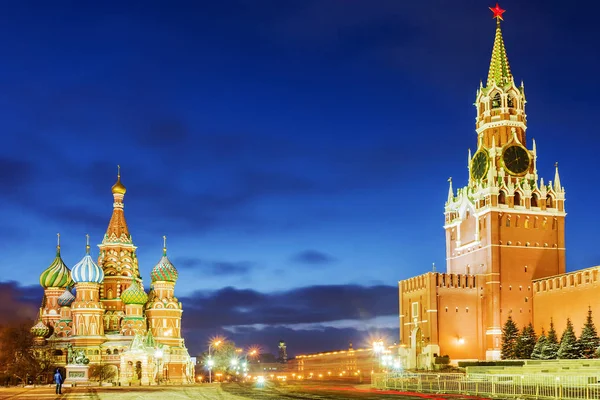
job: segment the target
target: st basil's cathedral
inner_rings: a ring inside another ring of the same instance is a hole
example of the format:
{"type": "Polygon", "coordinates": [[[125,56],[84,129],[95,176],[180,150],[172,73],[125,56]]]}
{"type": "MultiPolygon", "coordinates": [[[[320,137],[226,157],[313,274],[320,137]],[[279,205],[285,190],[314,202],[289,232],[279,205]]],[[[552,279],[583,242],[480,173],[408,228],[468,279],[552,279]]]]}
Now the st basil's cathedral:
{"type": "Polygon", "coordinates": [[[111,187],[114,200],[112,216],[99,248],[99,255],[96,263],[91,255],[88,235],[84,257],[70,270],[61,258],[60,235],[55,259],[40,276],[40,284],[45,290],[38,321],[31,329],[37,346],[51,348],[57,365],[66,369],[66,383],[89,380],[89,368],[95,364],[110,365],[115,371],[118,382],[123,385],[134,384],[148,385],[165,381],[178,384],[192,383],[194,378],[194,366],[181,335],[182,304],[178,300],[174,293],[178,272],[167,256],[165,236],[162,256],[150,273],[151,282],[149,293],[145,292],[138,265],[136,250],[125,219],[123,202],[126,191],[118,173],[117,182],[111,187]]]}

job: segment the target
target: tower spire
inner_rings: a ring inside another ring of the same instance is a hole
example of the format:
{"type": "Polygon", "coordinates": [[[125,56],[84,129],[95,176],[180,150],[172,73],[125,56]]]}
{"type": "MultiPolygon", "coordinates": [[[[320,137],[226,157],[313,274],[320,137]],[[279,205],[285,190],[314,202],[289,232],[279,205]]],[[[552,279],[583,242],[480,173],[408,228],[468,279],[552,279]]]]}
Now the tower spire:
{"type": "Polygon", "coordinates": [[[60,233],[57,233],[57,245],[56,249],[57,253],[57,256],[60,256],[60,233]]]}
{"type": "Polygon", "coordinates": [[[117,239],[122,242],[124,239],[126,243],[131,240],[124,214],[124,206],[123,201],[126,190],[125,186],[121,183],[120,165],[118,165],[117,178],[117,182],[112,187],[112,192],[114,201],[113,204],[113,213],[106,232],[105,239],[107,238],[111,240],[117,239]]]}
{"type": "Polygon", "coordinates": [[[167,235],[163,236],[163,256],[165,256],[166,258],[167,252],[166,236],[167,235]]]}
{"type": "Polygon", "coordinates": [[[86,254],[90,254],[90,249],[89,238],[89,234],[86,234],[86,254]]]}
{"type": "Polygon", "coordinates": [[[449,185],[449,189],[447,203],[450,203],[453,199],[454,197],[452,183],[452,177],[449,177],[448,179],[449,185]]]}
{"type": "Polygon", "coordinates": [[[559,174],[558,166],[558,162],[556,162],[555,165],[555,169],[554,186],[554,191],[557,193],[561,192],[562,188],[560,179],[559,174]]]}
{"type": "Polygon", "coordinates": [[[506,11],[501,9],[497,3],[495,7],[490,9],[494,14],[493,16],[497,21],[495,37],[490,65],[486,87],[491,87],[494,83],[501,88],[511,82],[513,78],[510,69],[502,34],[500,21],[503,20],[502,14],[506,11]]]}

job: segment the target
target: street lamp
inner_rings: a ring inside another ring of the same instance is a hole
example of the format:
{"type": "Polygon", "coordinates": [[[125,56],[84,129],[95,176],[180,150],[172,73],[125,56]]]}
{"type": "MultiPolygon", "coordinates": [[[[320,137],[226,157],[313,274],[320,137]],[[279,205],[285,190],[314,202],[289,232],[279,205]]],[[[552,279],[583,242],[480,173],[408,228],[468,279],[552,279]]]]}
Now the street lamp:
{"type": "Polygon", "coordinates": [[[209,369],[209,383],[212,383],[212,367],[214,364],[214,362],[211,357],[211,350],[213,347],[217,347],[224,342],[223,341],[222,339],[216,339],[209,343],[209,349],[208,347],[209,352],[208,357],[209,359],[207,363],[208,363],[209,369]]]}
{"type": "Polygon", "coordinates": [[[209,383],[212,383],[212,368],[214,364],[214,360],[210,359],[207,362],[208,367],[209,371],[209,383]]]}
{"type": "Polygon", "coordinates": [[[162,367],[161,363],[163,355],[163,351],[160,349],[156,349],[154,355],[157,360],[158,360],[157,375],[156,379],[159,386],[160,382],[162,375],[162,367]],[[160,376],[159,374],[160,372],[160,376]]]}

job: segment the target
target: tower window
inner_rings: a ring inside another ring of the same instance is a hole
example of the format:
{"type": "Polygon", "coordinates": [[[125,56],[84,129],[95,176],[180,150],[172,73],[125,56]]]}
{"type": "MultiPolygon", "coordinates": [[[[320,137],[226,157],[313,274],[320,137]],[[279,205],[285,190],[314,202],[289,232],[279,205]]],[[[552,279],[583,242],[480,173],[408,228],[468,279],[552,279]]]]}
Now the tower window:
{"type": "Polygon", "coordinates": [[[554,203],[553,199],[551,195],[548,195],[546,199],[546,207],[549,208],[554,208],[554,203]]]}
{"type": "Polygon", "coordinates": [[[496,93],[493,97],[491,102],[492,106],[491,108],[493,109],[500,108],[501,106],[501,98],[500,93],[496,93]]]}
{"type": "Polygon", "coordinates": [[[498,199],[498,203],[501,204],[506,204],[506,196],[504,192],[504,191],[501,190],[499,193],[498,199]]]}
{"type": "Polygon", "coordinates": [[[514,100],[512,96],[510,95],[508,95],[507,100],[507,104],[509,108],[513,108],[515,107],[514,104],[514,100]]]}
{"type": "Polygon", "coordinates": [[[511,225],[510,217],[509,219],[507,216],[506,221],[506,227],[510,227],[511,225]]]}
{"type": "Polygon", "coordinates": [[[534,207],[538,207],[538,195],[534,193],[531,198],[531,206],[534,207]]]}
{"type": "Polygon", "coordinates": [[[521,196],[519,192],[515,192],[514,197],[514,205],[517,206],[521,206],[521,196]]]}

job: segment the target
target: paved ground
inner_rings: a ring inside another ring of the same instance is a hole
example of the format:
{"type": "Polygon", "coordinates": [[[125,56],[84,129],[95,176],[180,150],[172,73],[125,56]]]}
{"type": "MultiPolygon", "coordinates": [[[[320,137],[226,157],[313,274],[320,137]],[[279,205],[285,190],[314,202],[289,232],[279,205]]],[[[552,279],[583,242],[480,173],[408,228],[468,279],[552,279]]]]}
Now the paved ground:
{"type": "Polygon", "coordinates": [[[358,399],[367,400],[390,399],[404,400],[413,399],[475,399],[474,397],[450,395],[410,394],[387,391],[385,392],[373,390],[367,385],[346,385],[338,383],[295,383],[281,384],[267,383],[264,387],[248,384],[228,383],[230,384],[204,384],[188,386],[117,387],[90,387],[64,388],[62,396],[54,395],[54,387],[24,388],[0,388],[0,399],[22,399],[41,400],[68,399],[72,400],[87,399],[160,400],[176,400],[193,399],[216,400],[245,400],[250,399],[283,400],[303,399],[318,400],[328,400],[332,399],[347,400],[358,399]]]}

